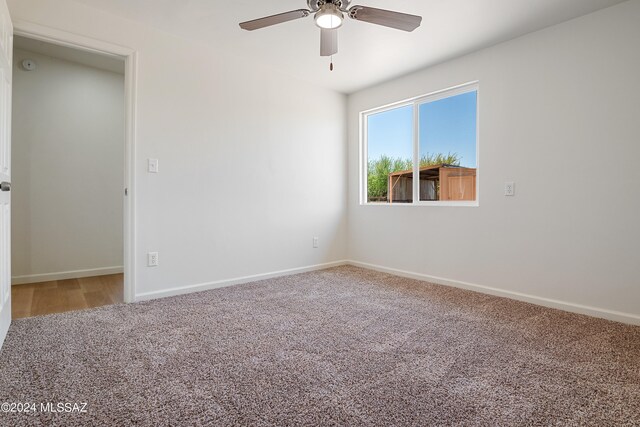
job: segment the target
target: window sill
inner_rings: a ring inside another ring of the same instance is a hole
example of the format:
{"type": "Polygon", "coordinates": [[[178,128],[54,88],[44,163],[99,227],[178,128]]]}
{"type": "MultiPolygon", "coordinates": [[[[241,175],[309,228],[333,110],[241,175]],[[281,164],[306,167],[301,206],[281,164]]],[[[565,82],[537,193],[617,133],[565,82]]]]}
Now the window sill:
{"type": "Polygon", "coordinates": [[[399,206],[414,207],[479,207],[479,201],[460,202],[462,201],[442,201],[440,202],[427,202],[405,203],[372,203],[370,202],[360,203],[360,206],[378,206],[395,207],[399,206]]]}

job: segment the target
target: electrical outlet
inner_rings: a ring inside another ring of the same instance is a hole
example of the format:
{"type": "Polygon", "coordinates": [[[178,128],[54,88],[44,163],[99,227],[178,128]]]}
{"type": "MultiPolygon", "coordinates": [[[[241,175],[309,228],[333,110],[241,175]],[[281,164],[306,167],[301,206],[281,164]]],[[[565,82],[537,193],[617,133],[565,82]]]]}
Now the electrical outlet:
{"type": "Polygon", "coordinates": [[[159,265],[158,258],[158,252],[149,252],[148,255],[148,266],[150,267],[157,266],[159,265]]]}
{"type": "Polygon", "coordinates": [[[319,246],[319,238],[317,237],[313,237],[313,248],[318,248],[319,246]]]}
{"type": "Polygon", "coordinates": [[[148,160],[148,172],[151,173],[158,173],[159,171],[159,164],[158,159],[154,159],[150,158],[148,160]]]}
{"type": "Polygon", "coordinates": [[[514,196],[515,194],[515,183],[513,182],[505,182],[504,193],[505,196],[514,196]]]}

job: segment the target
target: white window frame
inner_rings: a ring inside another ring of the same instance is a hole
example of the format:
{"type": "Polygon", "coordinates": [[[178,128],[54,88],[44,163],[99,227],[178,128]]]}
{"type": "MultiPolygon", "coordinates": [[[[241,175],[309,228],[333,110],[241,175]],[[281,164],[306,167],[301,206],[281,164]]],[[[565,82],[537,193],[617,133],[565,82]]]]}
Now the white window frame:
{"type": "Polygon", "coordinates": [[[359,149],[360,205],[373,206],[403,206],[478,207],[480,198],[480,161],[479,140],[480,112],[480,88],[478,80],[394,103],[360,112],[360,144],[359,149]],[[420,179],[413,179],[413,203],[390,203],[368,202],[368,181],[367,177],[368,171],[368,144],[367,125],[369,116],[387,111],[412,105],[413,109],[413,176],[419,176],[420,134],[419,107],[424,104],[475,91],[477,95],[476,116],[476,197],[474,201],[419,201],[419,191],[420,179]]]}

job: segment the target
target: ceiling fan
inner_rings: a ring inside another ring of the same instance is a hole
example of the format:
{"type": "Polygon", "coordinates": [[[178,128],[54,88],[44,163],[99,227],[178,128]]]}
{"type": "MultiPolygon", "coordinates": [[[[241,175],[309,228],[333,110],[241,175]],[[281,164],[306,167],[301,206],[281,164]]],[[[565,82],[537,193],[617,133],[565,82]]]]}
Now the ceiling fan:
{"type": "Polygon", "coordinates": [[[321,30],[321,45],[320,52],[321,56],[332,56],[338,52],[338,46],[337,29],[341,27],[345,19],[345,15],[352,19],[384,26],[409,32],[413,31],[421,25],[422,17],[398,12],[357,5],[349,7],[351,0],[307,0],[308,9],[300,9],[270,16],[245,22],[239,24],[242,29],[251,31],[302,18],[314,14],[315,23],[321,30]]]}

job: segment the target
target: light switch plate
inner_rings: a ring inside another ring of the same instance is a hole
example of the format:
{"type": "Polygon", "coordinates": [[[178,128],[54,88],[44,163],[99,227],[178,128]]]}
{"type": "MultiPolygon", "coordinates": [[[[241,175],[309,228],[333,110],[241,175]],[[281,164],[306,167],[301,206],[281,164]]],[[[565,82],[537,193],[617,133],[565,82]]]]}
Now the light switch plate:
{"type": "Polygon", "coordinates": [[[149,160],[148,158],[148,172],[151,173],[158,173],[159,171],[159,164],[158,159],[154,159],[150,158],[149,160]]]}

